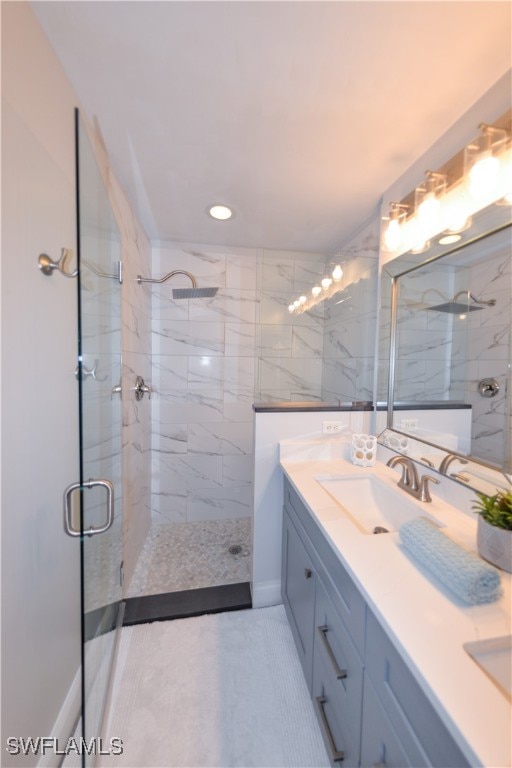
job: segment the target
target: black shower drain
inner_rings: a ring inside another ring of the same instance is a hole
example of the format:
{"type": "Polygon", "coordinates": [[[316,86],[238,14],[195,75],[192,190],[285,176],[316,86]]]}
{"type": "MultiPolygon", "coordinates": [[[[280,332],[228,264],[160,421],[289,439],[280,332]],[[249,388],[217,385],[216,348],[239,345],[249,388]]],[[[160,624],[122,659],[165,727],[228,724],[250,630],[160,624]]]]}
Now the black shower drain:
{"type": "Polygon", "coordinates": [[[241,545],[237,544],[233,545],[231,545],[228,550],[231,555],[237,555],[241,553],[242,549],[241,545]]]}

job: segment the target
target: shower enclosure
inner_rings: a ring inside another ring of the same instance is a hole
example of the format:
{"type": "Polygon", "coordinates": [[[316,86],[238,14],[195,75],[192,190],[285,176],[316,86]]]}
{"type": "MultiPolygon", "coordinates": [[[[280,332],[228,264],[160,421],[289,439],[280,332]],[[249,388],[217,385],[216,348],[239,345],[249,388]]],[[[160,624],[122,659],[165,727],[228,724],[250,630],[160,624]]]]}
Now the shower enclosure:
{"type": "MultiPolygon", "coordinates": [[[[75,507],[68,515],[68,534],[80,536],[81,565],[82,655],[82,706],[81,729],[86,742],[102,734],[102,721],[108,695],[110,674],[115,649],[116,629],[122,623],[121,504],[121,350],[120,236],[100,172],[80,115],[75,112],[77,197],[78,285],[78,364],[76,372],[79,391],[80,479],[77,490],[68,492],[68,511],[74,497],[75,507]],[[77,515],[78,498],[81,512],[77,515]]],[[[83,754],[83,765],[93,764],[94,755],[83,754]]]]}

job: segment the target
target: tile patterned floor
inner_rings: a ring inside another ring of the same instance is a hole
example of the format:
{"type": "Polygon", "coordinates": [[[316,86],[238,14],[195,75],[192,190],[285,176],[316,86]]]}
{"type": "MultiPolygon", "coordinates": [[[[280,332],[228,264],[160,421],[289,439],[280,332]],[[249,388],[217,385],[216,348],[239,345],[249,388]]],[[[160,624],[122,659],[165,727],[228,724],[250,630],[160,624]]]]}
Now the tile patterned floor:
{"type": "Polygon", "coordinates": [[[252,561],[251,552],[252,526],[250,517],[238,519],[160,524],[151,528],[141,553],[132,579],[127,591],[126,597],[134,597],[249,581],[252,561]],[[241,553],[229,554],[229,547],[237,544],[241,546],[241,553]]]}

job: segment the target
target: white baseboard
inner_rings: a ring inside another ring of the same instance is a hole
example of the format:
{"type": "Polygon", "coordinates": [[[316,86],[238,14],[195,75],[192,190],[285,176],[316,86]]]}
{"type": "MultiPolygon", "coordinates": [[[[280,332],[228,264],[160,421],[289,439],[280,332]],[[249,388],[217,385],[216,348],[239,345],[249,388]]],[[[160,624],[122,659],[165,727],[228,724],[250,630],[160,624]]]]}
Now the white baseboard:
{"type": "Polygon", "coordinates": [[[275,581],[257,582],[252,582],[251,586],[252,596],[252,602],[253,608],[259,608],[282,604],[281,589],[281,580],[273,580],[275,581]]]}
{"type": "MultiPolygon", "coordinates": [[[[73,735],[75,727],[81,711],[81,667],[79,667],[70,687],[51,732],[52,733],[47,735],[59,739],[59,749],[66,744],[68,739],[73,735]]],[[[58,768],[62,760],[62,756],[55,754],[51,749],[46,754],[42,755],[37,765],[40,768],[58,768]]]]}

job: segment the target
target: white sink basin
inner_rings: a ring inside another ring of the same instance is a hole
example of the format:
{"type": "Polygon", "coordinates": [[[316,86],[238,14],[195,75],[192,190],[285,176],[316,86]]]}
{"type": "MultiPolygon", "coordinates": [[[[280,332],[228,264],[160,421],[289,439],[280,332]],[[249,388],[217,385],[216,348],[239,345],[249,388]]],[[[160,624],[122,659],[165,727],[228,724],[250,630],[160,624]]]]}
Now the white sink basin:
{"type": "Polygon", "coordinates": [[[507,698],[512,702],[512,635],[507,636],[477,641],[472,641],[464,644],[463,646],[466,651],[477,663],[498,687],[507,698]]]}
{"type": "Polygon", "coordinates": [[[444,527],[444,524],[428,512],[428,504],[424,503],[420,506],[410,501],[405,492],[400,489],[392,487],[375,475],[370,473],[354,475],[325,475],[316,477],[317,482],[323,487],[362,532],[368,534],[397,531],[403,523],[423,515],[428,518],[439,527],[444,527]]]}

